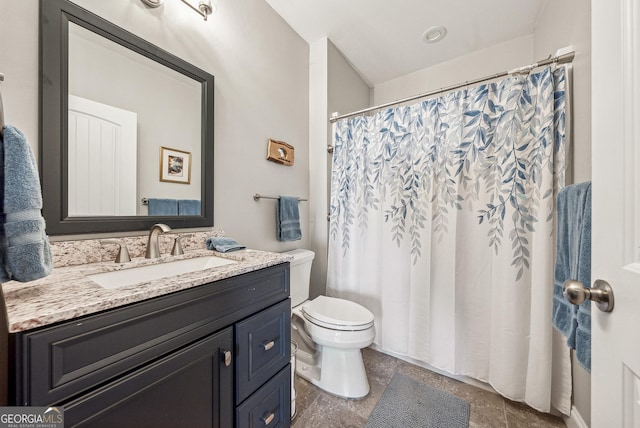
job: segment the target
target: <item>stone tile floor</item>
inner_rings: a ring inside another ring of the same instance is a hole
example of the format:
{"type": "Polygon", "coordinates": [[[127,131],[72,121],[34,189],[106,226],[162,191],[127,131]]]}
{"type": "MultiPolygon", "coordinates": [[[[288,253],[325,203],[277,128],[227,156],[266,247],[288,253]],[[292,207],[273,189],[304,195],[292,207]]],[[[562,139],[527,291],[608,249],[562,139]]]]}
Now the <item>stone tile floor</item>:
{"type": "Polygon", "coordinates": [[[362,351],[371,389],[370,394],[362,400],[346,400],[328,394],[296,375],[295,386],[297,395],[296,404],[297,413],[292,422],[293,428],[359,428],[364,427],[368,418],[395,372],[402,373],[430,385],[442,389],[471,403],[470,428],[511,428],[566,427],[561,418],[538,412],[523,404],[511,401],[491,392],[447,377],[371,349],[367,348],[362,351]]]}

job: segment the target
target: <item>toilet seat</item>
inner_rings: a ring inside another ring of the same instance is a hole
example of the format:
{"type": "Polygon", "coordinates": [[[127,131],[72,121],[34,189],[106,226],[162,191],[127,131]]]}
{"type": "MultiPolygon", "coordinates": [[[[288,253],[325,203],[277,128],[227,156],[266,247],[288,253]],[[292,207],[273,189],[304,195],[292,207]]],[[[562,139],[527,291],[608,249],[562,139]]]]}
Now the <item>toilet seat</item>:
{"type": "Polygon", "coordinates": [[[335,298],[324,296],[318,296],[313,300],[303,304],[301,310],[302,314],[306,320],[318,326],[332,330],[345,331],[359,331],[366,330],[372,327],[374,322],[374,316],[369,310],[354,302],[343,299],[335,298]]]}

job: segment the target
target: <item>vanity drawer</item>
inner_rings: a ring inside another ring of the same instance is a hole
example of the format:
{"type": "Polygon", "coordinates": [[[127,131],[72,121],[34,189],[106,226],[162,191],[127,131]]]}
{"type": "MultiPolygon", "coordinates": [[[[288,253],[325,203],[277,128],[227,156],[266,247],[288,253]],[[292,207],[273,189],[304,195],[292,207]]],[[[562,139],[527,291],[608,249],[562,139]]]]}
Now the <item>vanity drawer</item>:
{"type": "Polygon", "coordinates": [[[236,353],[236,404],[240,403],[289,363],[291,351],[290,340],[291,333],[290,328],[290,320],[291,312],[290,299],[285,300],[251,317],[236,324],[235,329],[236,353]]]}
{"type": "Polygon", "coordinates": [[[291,385],[291,370],[290,365],[286,365],[279,373],[236,409],[236,428],[275,427],[290,427],[291,385]]]}
{"type": "Polygon", "coordinates": [[[283,264],[186,290],[42,329],[18,334],[14,337],[16,350],[15,369],[15,397],[9,397],[15,405],[52,405],[60,402],[209,335],[283,299],[288,303],[289,264],[283,264]]]}

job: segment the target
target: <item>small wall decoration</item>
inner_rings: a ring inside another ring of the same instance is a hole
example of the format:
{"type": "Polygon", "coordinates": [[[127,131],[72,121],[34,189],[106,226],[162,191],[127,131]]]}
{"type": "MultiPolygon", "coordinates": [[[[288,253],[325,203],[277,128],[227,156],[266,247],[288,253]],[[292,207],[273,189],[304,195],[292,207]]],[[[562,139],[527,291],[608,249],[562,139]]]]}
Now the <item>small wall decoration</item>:
{"type": "Polygon", "coordinates": [[[267,159],[278,163],[290,166],[294,164],[294,147],[284,142],[270,139],[269,138],[268,147],[267,159]]]}
{"type": "Polygon", "coordinates": [[[190,184],[191,154],[192,153],[166,147],[160,147],[160,181],[165,182],[169,182],[185,184],[190,184]]]}

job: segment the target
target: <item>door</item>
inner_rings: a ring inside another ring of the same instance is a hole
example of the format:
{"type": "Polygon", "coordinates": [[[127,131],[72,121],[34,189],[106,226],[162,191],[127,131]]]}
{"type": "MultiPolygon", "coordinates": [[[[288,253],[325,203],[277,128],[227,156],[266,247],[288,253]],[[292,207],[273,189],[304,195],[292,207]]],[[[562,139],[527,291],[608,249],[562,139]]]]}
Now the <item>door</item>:
{"type": "Polygon", "coordinates": [[[640,324],[640,37],[640,6],[637,0],[592,0],[592,188],[593,214],[592,249],[592,279],[606,280],[612,287],[615,298],[615,305],[611,313],[603,313],[592,304],[592,364],[591,369],[592,391],[592,428],[629,427],[640,427],[640,335],[637,329],[640,324]]]}
{"type": "Polygon", "coordinates": [[[69,94],[68,132],[68,217],[97,216],[136,215],[137,197],[136,179],[137,173],[137,114],[132,112],[69,94]]]}

